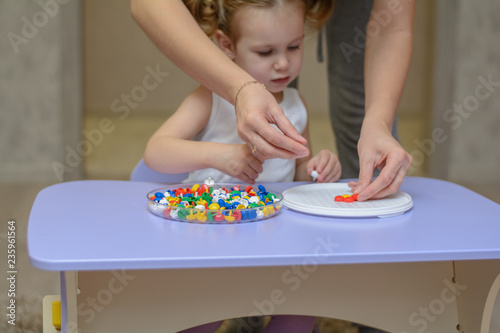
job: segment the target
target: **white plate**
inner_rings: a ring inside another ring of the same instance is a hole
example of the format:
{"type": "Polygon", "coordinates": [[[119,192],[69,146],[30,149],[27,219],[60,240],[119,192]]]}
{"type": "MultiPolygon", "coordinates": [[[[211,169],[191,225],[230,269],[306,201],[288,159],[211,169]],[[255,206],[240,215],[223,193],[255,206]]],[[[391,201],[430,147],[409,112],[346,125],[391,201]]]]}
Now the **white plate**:
{"type": "Polygon", "coordinates": [[[413,207],[413,202],[411,196],[406,193],[400,191],[383,199],[370,200],[362,202],[355,202],[350,203],[334,201],[335,196],[347,194],[353,194],[347,183],[332,183],[318,184],[314,183],[295,187],[288,189],[283,192],[283,204],[292,210],[315,215],[338,217],[377,217],[381,218],[394,216],[402,214],[413,207]]]}

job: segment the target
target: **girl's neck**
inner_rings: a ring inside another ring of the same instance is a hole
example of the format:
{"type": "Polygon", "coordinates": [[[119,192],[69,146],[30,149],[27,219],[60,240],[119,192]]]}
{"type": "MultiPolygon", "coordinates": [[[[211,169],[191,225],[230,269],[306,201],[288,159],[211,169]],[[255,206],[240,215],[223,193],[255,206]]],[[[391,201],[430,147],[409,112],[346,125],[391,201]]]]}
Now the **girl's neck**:
{"type": "Polygon", "coordinates": [[[273,93],[272,94],[276,99],[277,103],[281,103],[283,99],[283,91],[279,91],[281,92],[273,93]]]}

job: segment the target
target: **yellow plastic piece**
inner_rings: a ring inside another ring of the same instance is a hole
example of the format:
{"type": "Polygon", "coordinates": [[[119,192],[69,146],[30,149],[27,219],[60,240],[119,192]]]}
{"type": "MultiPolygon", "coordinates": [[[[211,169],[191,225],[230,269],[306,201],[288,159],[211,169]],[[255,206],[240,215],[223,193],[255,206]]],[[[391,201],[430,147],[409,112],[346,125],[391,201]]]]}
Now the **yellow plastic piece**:
{"type": "Polygon", "coordinates": [[[202,199],[198,200],[196,203],[199,205],[207,205],[207,201],[202,199]]]}
{"type": "Polygon", "coordinates": [[[170,197],[170,199],[168,199],[170,205],[176,205],[180,203],[181,199],[182,198],[176,197],[170,197]]]}
{"type": "Polygon", "coordinates": [[[196,216],[198,220],[198,221],[203,222],[205,222],[207,219],[207,217],[205,213],[203,212],[199,212],[196,216]]]}
{"type": "Polygon", "coordinates": [[[263,208],[262,211],[265,217],[267,217],[270,213],[269,206],[268,208],[267,206],[263,208]]]}
{"type": "Polygon", "coordinates": [[[218,210],[220,207],[218,203],[211,203],[208,208],[211,210],[218,210]]]}
{"type": "Polygon", "coordinates": [[[190,214],[186,216],[186,219],[191,221],[196,219],[197,218],[197,214],[193,214],[195,213],[191,210],[190,214]]]}
{"type": "Polygon", "coordinates": [[[350,197],[350,195],[348,194],[344,194],[343,197],[346,198],[350,197]]]}
{"type": "Polygon", "coordinates": [[[52,302],[52,321],[53,325],[57,330],[61,330],[61,302],[59,301],[56,301],[52,302]]]}

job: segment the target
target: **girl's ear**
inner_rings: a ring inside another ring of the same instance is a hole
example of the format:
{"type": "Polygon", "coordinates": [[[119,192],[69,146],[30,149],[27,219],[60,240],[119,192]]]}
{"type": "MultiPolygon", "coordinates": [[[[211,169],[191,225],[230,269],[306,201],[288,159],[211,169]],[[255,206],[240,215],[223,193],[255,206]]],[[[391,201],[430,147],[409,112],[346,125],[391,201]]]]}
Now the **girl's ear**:
{"type": "Polygon", "coordinates": [[[234,59],[235,55],[235,48],[231,39],[221,30],[217,30],[215,33],[215,39],[219,47],[230,59],[234,59]]]}

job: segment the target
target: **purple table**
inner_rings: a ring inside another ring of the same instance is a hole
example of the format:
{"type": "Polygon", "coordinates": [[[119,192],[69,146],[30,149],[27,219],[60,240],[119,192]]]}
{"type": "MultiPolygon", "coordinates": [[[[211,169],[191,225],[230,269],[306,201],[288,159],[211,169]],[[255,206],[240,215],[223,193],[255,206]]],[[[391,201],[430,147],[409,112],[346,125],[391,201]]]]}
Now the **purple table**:
{"type": "MultiPolygon", "coordinates": [[[[456,332],[457,324],[463,332],[489,332],[489,321],[500,282],[500,205],[456,184],[432,179],[407,177],[400,189],[413,197],[414,208],[403,215],[384,219],[345,219],[311,216],[284,209],[277,217],[259,222],[229,225],[207,225],[176,222],[163,219],[148,212],[146,194],[162,184],[119,181],[81,181],[58,184],[41,190],[32,208],[28,229],[28,247],[31,263],[39,269],[61,271],[61,288],[63,332],[79,328],[83,332],[174,332],[193,325],[226,318],[263,314],[301,314],[340,318],[359,322],[394,332],[456,332]]],[[[265,186],[280,191],[303,183],[274,183],[265,186]]]]}

